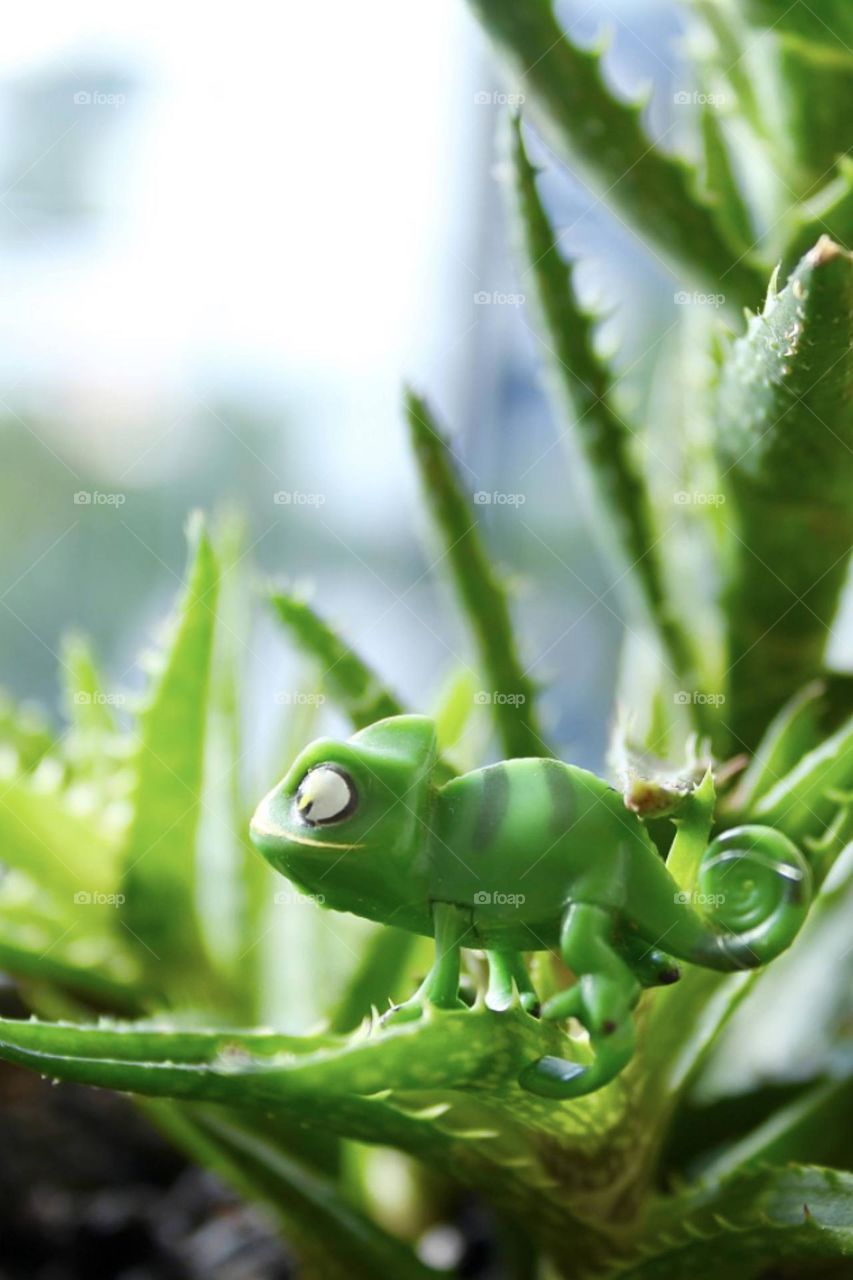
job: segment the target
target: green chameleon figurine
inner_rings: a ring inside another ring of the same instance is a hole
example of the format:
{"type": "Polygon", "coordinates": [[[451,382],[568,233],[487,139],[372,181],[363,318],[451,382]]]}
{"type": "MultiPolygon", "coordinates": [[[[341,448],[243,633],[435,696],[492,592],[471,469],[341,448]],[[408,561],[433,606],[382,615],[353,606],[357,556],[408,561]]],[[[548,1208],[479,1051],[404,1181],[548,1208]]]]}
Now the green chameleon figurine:
{"type": "Polygon", "coordinates": [[[490,966],[486,1006],[501,1011],[512,1004],[514,984],[522,1006],[535,1015],[540,1012],[522,952],[557,949],[577,982],[547,1001],[540,1013],[546,1019],[577,1018],[588,1033],[595,1059],[587,1065],[548,1055],[524,1067],[518,1081],[528,1091],[556,1099],[574,1098],[599,1088],[619,1073],[633,1055],[635,1036],[632,1012],[643,987],[675,982],[680,974],[671,957],[721,971],[758,967],[790,945],[807,914],[811,891],[810,868],[789,838],[765,826],[740,826],[714,839],[701,858],[696,895],[682,894],[640,820],[626,809],[619,793],[590,772],[552,759],[511,759],[438,783],[435,726],[429,718],[406,714],[378,721],[343,743],[321,738],[302,752],[282,782],[261,802],[251,824],[252,839],[269,862],[304,891],[318,895],[326,906],[435,938],[436,958],[417,994],[385,1015],[390,1022],[418,1017],[427,1003],[446,1009],[459,1008],[460,946],[484,949],[490,966]],[[707,914],[695,910],[690,899],[712,906],[707,914]]]}

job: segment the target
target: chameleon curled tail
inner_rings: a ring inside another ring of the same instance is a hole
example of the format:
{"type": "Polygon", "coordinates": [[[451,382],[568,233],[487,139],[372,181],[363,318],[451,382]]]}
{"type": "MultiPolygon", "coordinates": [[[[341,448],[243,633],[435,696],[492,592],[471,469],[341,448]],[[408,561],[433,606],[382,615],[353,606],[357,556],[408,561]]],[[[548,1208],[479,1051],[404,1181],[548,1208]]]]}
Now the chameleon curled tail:
{"type": "Polygon", "coordinates": [[[694,902],[708,923],[685,958],[703,966],[726,971],[757,967],[773,959],[791,944],[806,917],[811,896],[811,870],[800,852],[788,838],[769,827],[743,826],[724,833],[709,846],[701,861],[694,902]]]}
{"type": "Polygon", "coordinates": [[[518,1083],[535,1094],[558,1099],[577,1098],[606,1084],[621,1071],[633,1055],[635,1035],[632,1013],[643,985],[650,985],[648,967],[636,962],[650,956],[660,956],[660,984],[679,976],[655,948],[660,944],[678,958],[716,970],[729,971],[759,967],[781,953],[795,938],[807,914],[811,893],[811,876],[808,864],[788,838],[769,827],[745,826],[730,830],[713,841],[702,856],[695,892],[682,893],[660,863],[656,883],[646,876],[647,893],[628,906],[641,943],[629,949],[613,935],[611,920],[595,905],[576,903],[569,908],[563,926],[560,951],[577,978],[574,986],[552,998],[542,1012],[547,1019],[575,1016],[588,1031],[594,1059],[586,1065],[556,1057],[544,1057],[523,1068],[518,1083]]]}

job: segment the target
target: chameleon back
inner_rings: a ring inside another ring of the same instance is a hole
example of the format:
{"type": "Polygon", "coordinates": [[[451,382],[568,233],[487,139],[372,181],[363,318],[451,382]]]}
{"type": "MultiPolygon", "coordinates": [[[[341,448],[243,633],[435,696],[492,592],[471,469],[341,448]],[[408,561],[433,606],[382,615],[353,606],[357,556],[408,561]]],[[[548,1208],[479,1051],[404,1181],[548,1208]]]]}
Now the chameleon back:
{"type": "Polygon", "coordinates": [[[623,905],[626,882],[624,862],[658,856],[638,819],[626,810],[619,794],[592,773],[551,759],[513,759],[454,779],[436,792],[430,819],[431,898],[472,909],[473,945],[536,949],[555,946],[566,900],[586,898],[618,911],[623,905]]]}

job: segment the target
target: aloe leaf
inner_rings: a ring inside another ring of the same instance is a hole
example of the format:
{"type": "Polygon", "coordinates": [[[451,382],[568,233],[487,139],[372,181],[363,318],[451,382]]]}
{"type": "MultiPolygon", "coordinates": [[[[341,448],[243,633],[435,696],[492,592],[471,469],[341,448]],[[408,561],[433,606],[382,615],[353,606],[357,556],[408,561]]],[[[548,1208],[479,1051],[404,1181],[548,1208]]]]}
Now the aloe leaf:
{"type": "Polygon", "coordinates": [[[853,241],[853,159],[845,155],[839,159],[836,174],[816,193],[795,207],[789,220],[787,241],[782,260],[782,278],[786,279],[788,274],[822,235],[826,234],[848,249],[853,241]]]}
{"type": "Polygon", "coordinates": [[[613,1212],[644,1152],[629,1140],[631,1095],[619,1080],[577,1104],[555,1104],[523,1092],[515,1082],[519,1069],[534,1057],[558,1050],[564,1039],[554,1026],[544,1027],[518,1010],[497,1015],[484,1010],[439,1014],[372,1036],[298,1038],[266,1033],[184,1031],[150,1026],[90,1027],[0,1020],[0,1057],[54,1077],[158,1097],[229,1104],[252,1112],[272,1108],[279,1122],[304,1123],[362,1141],[394,1145],[487,1192],[502,1208],[540,1228],[546,1247],[567,1263],[594,1258],[611,1248],[613,1212]],[[589,1193],[590,1159],[607,1159],[606,1151],[616,1152],[621,1174],[589,1193]],[[578,1196],[578,1215],[571,1196],[578,1196]]]}
{"type": "MultiPolygon", "coordinates": [[[[693,689],[699,679],[696,653],[667,592],[659,532],[645,481],[636,457],[637,433],[614,406],[614,381],[612,371],[594,349],[594,318],[580,307],[575,293],[571,271],[558,250],[558,240],[542,204],[536,184],[536,172],[527,155],[518,119],[512,124],[511,157],[515,197],[527,271],[533,277],[556,386],[565,407],[568,402],[570,416],[598,490],[602,513],[597,523],[615,543],[616,555],[634,578],[651,621],[656,628],[674,678],[693,689]]],[[[700,713],[708,707],[705,703],[690,703],[700,713]]]]}
{"type": "Polygon", "coordinates": [[[853,257],[825,237],[805,256],[780,294],[771,288],[763,313],[750,319],[747,335],[734,343],[722,371],[717,404],[718,448],[733,503],[727,519],[730,558],[726,594],[730,647],[730,707],[727,717],[738,746],[754,747],[768,718],[807,681],[819,673],[826,641],[844,583],[853,535],[853,509],[848,498],[853,484],[853,402],[846,393],[853,364],[853,257]]]}
{"type": "Polygon", "coordinates": [[[707,100],[710,95],[706,94],[700,106],[700,126],[703,148],[703,184],[709,200],[714,204],[718,224],[733,252],[738,254],[749,253],[756,242],[757,238],[750,211],[740,190],[738,178],[732,165],[728,142],[722,125],[719,111],[712,101],[707,100]]]}
{"type": "Polygon", "coordinates": [[[4,691],[0,689],[0,765],[11,774],[32,772],[55,745],[53,734],[40,710],[33,706],[18,706],[4,691]]]}
{"type": "Polygon", "coordinates": [[[83,636],[75,634],[68,637],[63,646],[63,669],[65,673],[65,698],[67,710],[72,723],[77,730],[87,735],[111,734],[116,731],[117,726],[112,703],[104,688],[90,645],[83,636]]]}
{"type": "Polygon", "coordinates": [[[381,1011],[392,1001],[402,997],[400,982],[406,979],[408,961],[418,941],[415,934],[388,926],[380,928],[370,937],[363,948],[358,965],[329,1018],[330,1029],[337,1032],[353,1031],[375,1008],[381,1011]]]}
{"type": "Polygon", "coordinates": [[[787,183],[798,191],[808,192],[823,180],[839,156],[849,151],[849,131],[844,106],[850,103],[853,92],[853,23],[847,0],[826,0],[820,6],[801,0],[786,5],[773,0],[749,0],[743,7],[746,21],[751,25],[751,43],[762,42],[765,61],[763,78],[768,87],[766,113],[788,159],[787,183]]]}
{"type": "Polygon", "coordinates": [[[172,1107],[159,1102],[151,1113],[167,1132],[201,1163],[214,1170],[251,1200],[266,1203],[281,1223],[300,1260],[300,1273],[308,1280],[345,1280],[349,1277],[373,1280],[381,1274],[408,1280],[424,1280],[437,1274],[419,1263],[408,1248],[385,1232],[345,1200],[334,1181],[297,1161],[278,1146],[210,1109],[172,1107]]]}
{"type": "Polygon", "coordinates": [[[162,990],[177,982],[183,989],[206,980],[210,971],[197,914],[197,837],[200,817],[211,662],[214,640],[218,569],[210,539],[198,520],[190,530],[192,557],[187,586],[178,611],[172,638],[140,721],[134,813],[123,853],[124,866],[122,922],[149,970],[162,990]]]}
{"type": "Polygon", "coordinates": [[[507,756],[540,756],[552,754],[540,731],[535,712],[535,687],[519,658],[506,592],[490,561],[470,502],[461,484],[447,441],[439,429],[426,403],[412,392],[407,393],[406,405],[411,437],[427,503],[446,547],[445,556],[478,651],[482,676],[490,687],[482,693],[489,704],[507,756]]]}
{"type": "Polygon", "coordinates": [[[687,1275],[707,1273],[709,1258],[713,1258],[713,1269],[728,1280],[753,1280],[767,1268],[778,1268],[788,1261],[803,1263],[812,1258],[848,1258],[853,1256],[853,1224],[849,1209],[853,1188],[853,1175],[819,1167],[793,1166],[740,1172],[718,1185],[703,1187],[662,1201],[649,1215],[636,1248],[636,1259],[616,1266],[612,1274],[622,1280],[682,1280],[687,1275]]]}
{"type": "Polygon", "coordinates": [[[780,1164],[792,1162],[829,1163],[849,1168],[851,1156],[848,1137],[853,1123],[853,1080],[826,1081],[806,1090],[803,1094],[771,1114],[763,1123],[730,1146],[703,1169],[703,1181],[715,1181],[734,1173],[747,1165],[780,1164]]]}
{"type": "Polygon", "coordinates": [[[59,785],[49,790],[37,784],[37,778],[24,776],[4,784],[0,793],[0,861],[23,871],[66,907],[73,903],[75,894],[90,895],[115,891],[118,872],[115,849],[108,836],[95,821],[75,813],[59,785]]]}
{"type": "Polygon", "coordinates": [[[62,991],[122,1014],[131,1015],[141,1011],[143,996],[138,966],[105,938],[66,941],[30,923],[13,923],[0,911],[0,969],[17,979],[51,984],[62,991]]]}
{"type": "Polygon", "coordinates": [[[793,697],[772,720],[760,742],[728,806],[746,813],[796,766],[806,753],[815,748],[820,742],[820,705],[825,693],[825,684],[814,680],[793,697]]]}
{"type": "Polygon", "coordinates": [[[803,843],[807,837],[817,839],[829,828],[839,808],[843,794],[853,788],[853,718],[851,718],[838,731],[800,759],[793,769],[764,794],[752,810],[752,820],[777,827],[797,842],[803,843]]]}
{"type": "Polygon", "coordinates": [[[256,943],[268,926],[264,917],[271,897],[269,869],[249,841],[247,815],[250,803],[243,795],[241,773],[244,751],[241,741],[245,702],[240,677],[241,662],[249,647],[250,591],[242,567],[247,558],[246,531],[242,518],[227,512],[217,519],[213,532],[214,551],[221,572],[216,608],[217,623],[212,652],[204,765],[202,814],[198,834],[199,870],[199,904],[206,948],[219,968],[228,974],[235,1001],[232,1017],[252,1024],[260,1019],[263,978],[261,970],[262,950],[256,943]]]}
{"type": "Polygon", "coordinates": [[[749,262],[733,254],[716,222],[714,211],[698,192],[697,177],[683,160],[663,153],[648,139],[641,122],[641,107],[615,99],[604,84],[599,53],[578,49],[563,33],[550,0],[533,0],[523,5],[514,0],[470,0],[474,12],[511,69],[525,98],[525,112],[555,150],[636,232],[675,273],[705,289],[724,293],[734,305],[754,305],[762,292],[761,276],[749,262]]]}
{"type": "Polygon", "coordinates": [[[402,713],[404,709],[400,701],[383,683],[380,678],[354,651],[305,601],[282,591],[271,591],[269,598],[277,617],[285,626],[300,650],[319,665],[323,685],[350,719],[356,729],[361,729],[377,720],[402,713]]]}

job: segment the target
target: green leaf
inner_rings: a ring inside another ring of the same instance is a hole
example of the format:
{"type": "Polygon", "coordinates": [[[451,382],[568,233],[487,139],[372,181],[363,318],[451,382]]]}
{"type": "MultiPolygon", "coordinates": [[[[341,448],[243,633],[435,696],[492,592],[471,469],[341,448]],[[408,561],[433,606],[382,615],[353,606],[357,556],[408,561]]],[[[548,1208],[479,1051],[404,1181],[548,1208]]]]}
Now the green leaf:
{"type": "Polygon", "coordinates": [[[732,305],[754,305],[762,292],[761,276],[749,262],[733,254],[718,226],[712,209],[697,192],[696,176],[682,159],[664,154],[648,139],[641,122],[641,108],[615,99],[604,84],[599,53],[581,50],[571,43],[559,26],[551,0],[470,0],[475,13],[507,63],[524,96],[525,112],[557,153],[634,228],[637,234],[677,275],[715,292],[723,292],[732,305]]]}
{"type": "Polygon", "coordinates": [[[853,401],[848,393],[853,367],[853,257],[825,237],[804,257],[781,294],[771,288],[763,314],[751,318],[746,336],[735,342],[722,370],[717,409],[719,453],[733,502],[724,514],[730,542],[726,595],[730,648],[730,697],[726,717],[738,746],[754,747],[768,719],[801,687],[820,671],[824,648],[845,579],[853,533],[853,401]]]}
{"type": "Polygon", "coordinates": [[[818,7],[809,0],[792,0],[788,3],[778,0],[745,0],[744,9],[748,21],[771,29],[776,35],[788,38],[798,38],[816,47],[814,52],[834,50],[841,61],[853,64],[853,12],[847,0],[824,0],[818,7]]]}
{"type": "Polygon", "coordinates": [[[781,273],[783,281],[824,233],[848,249],[853,241],[853,159],[844,155],[838,161],[837,172],[818,192],[795,207],[788,222],[787,242],[784,250],[781,273]]]}
{"type": "Polygon", "coordinates": [[[209,982],[210,970],[197,915],[197,836],[200,818],[211,661],[214,637],[218,571],[211,542],[200,523],[195,522],[190,534],[193,551],[187,587],[178,610],[173,635],[140,722],[134,814],[125,845],[123,890],[126,900],[121,917],[156,985],[176,995],[209,982]]]}
{"type": "Polygon", "coordinates": [[[406,406],[412,442],[427,503],[446,548],[445,557],[479,653],[482,676],[489,686],[484,692],[507,757],[551,755],[537,722],[534,708],[535,687],[519,658],[506,593],[491,563],[480,534],[472,506],[462,487],[447,440],[440,432],[426,403],[412,392],[407,393],[406,406]]]}
{"type": "MultiPolygon", "coordinates": [[[[643,475],[635,456],[638,434],[615,408],[612,372],[594,349],[594,319],[578,304],[570,270],[558,251],[558,241],[538,194],[535,171],[524,149],[520,121],[512,123],[511,156],[515,196],[527,270],[533,276],[557,390],[569,412],[599,494],[601,514],[595,523],[615,545],[616,555],[633,576],[677,681],[693,690],[699,680],[697,655],[668,594],[657,526],[643,475]]],[[[695,711],[707,710],[707,703],[691,703],[695,711]]]]}
{"type": "Polygon", "coordinates": [[[703,184],[709,200],[716,210],[716,218],[721,230],[733,252],[737,254],[748,254],[756,243],[757,237],[749,209],[739,187],[739,182],[732,164],[728,143],[717,107],[706,93],[700,107],[700,124],[704,161],[703,184]]]}
{"type": "Polygon", "coordinates": [[[853,789],[853,717],[838,731],[800,759],[793,769],[763,795],[753,808],[751,820],[777,827],[802,845],[807,838],[818,839],[830,827],[845,793],[853,789]]]}
{"type": "Polygon", "coordinates": [[[795,1099],[771,1114],[763,1123],[727,1148],[703,1170],[703,1181],[719,1180],[748,1165],[789,1163],[793,1161],[815,1163],[849,1164],[851,1155],[848,1138],[853,1122],[853,1080],[823,1082],[807,1090],[795,1099]]]}
{"type": "Polygon", "coordinates": [[[105,690],[95,663],[94,656],[88,642],[83,636],[75,634],[68,637],[63,646],[63,669],[65,673],[65,698],[68,715],[75,728],[86,735],[113,734],[117,728],[113,707],[105,690]]]}
{"type": "Polygon", "coordinates": [[[826,0],[818,6],[807,0],[795,0],[787,5],[777,0],[748,0],[744,16],[762,34],[750,33],[752,42],[762,42],[765,59],[763,78],[768,119],[787,162],[786,182],[796,193],[811,194],[850,146],[848,118],[853,88],[853,21],[847,0],[826,0]]]}
{"type": "Polygon", "coordinates": [[[146,1107],[171,1137],[201,1163],[214,1170],[251,1200],[266,1203],[281,1223],[300,1260],[300,1274],[318,1280],[373,1280],[385,1274],[403,1280],[424,1280],[437,1274],[419,1263],[407,1247],[383,1231],[345,1200],[334,1181],[292,1158],[286,1151],[229,1117],[211,1109],[170,1106],[161,1102],[146,1107]]]}
{"type": "Polygon", "coordinates": [[[0,854],[3,862],[24,872],[66,907],[73,903],[75,893],[90,894],[115,891],[118,872],[115,847],[109,836],[95,821],[74,812],[58,783],[51,789],[39,784],[38,777],[23,776],[5,784],[0,792],[0,854]]]}
{"type": "Polygon", "coordinates": [[[416,935],[391,927],[380,927],[368,941],[362,951],[358,965],[329,1019],[331,1029],[336,1032],[352,1032],[375,1007],[381,1012],[387,1007],[388,1001],[403,998],[399,982],[407,977],[407,963],[418,941],[416,935]]]}
{"type": "Polygon", "coordinates": [[[335,701],[347,715],[356,729],[361,729],[380,719],[401,714],[404,710],[402,703],[383,683],[380,678],[353,650],[305,601],[282,591],[270,591],[269,599],[277,616],[287,629],[300,650],[319,666],[322,686],[327,688],[335,701]]]}
{"type": "Polygon", "coordinates": [[[730,1280],[753,1280],[769,1268],[779,1269],[787,1260],[802,1263],[812,1258],[853,1258],[853,1222],[850,1211],[853,1183],[852,1175],[818,1167],[794,1166],[782,1169],[770,1168],[740,1173],[719,1184],[662,1200],[648,1218],[636,1249],[636,1259],[616,1266],[612,1274],[623,1280],[684,1280],[685,1276],[707,1274],[710,1258],[714,1271],[730,1280]]]}
{"type": "Polygon", "coordinates": [[[820,740],[820,705],[826,690],[822,681],[812,681],[790,700],[772,720],[760,742],[730,802],[728,807],[746,813],[771,789],[785,777],[807,752],[815,748],[820,740]]]}

